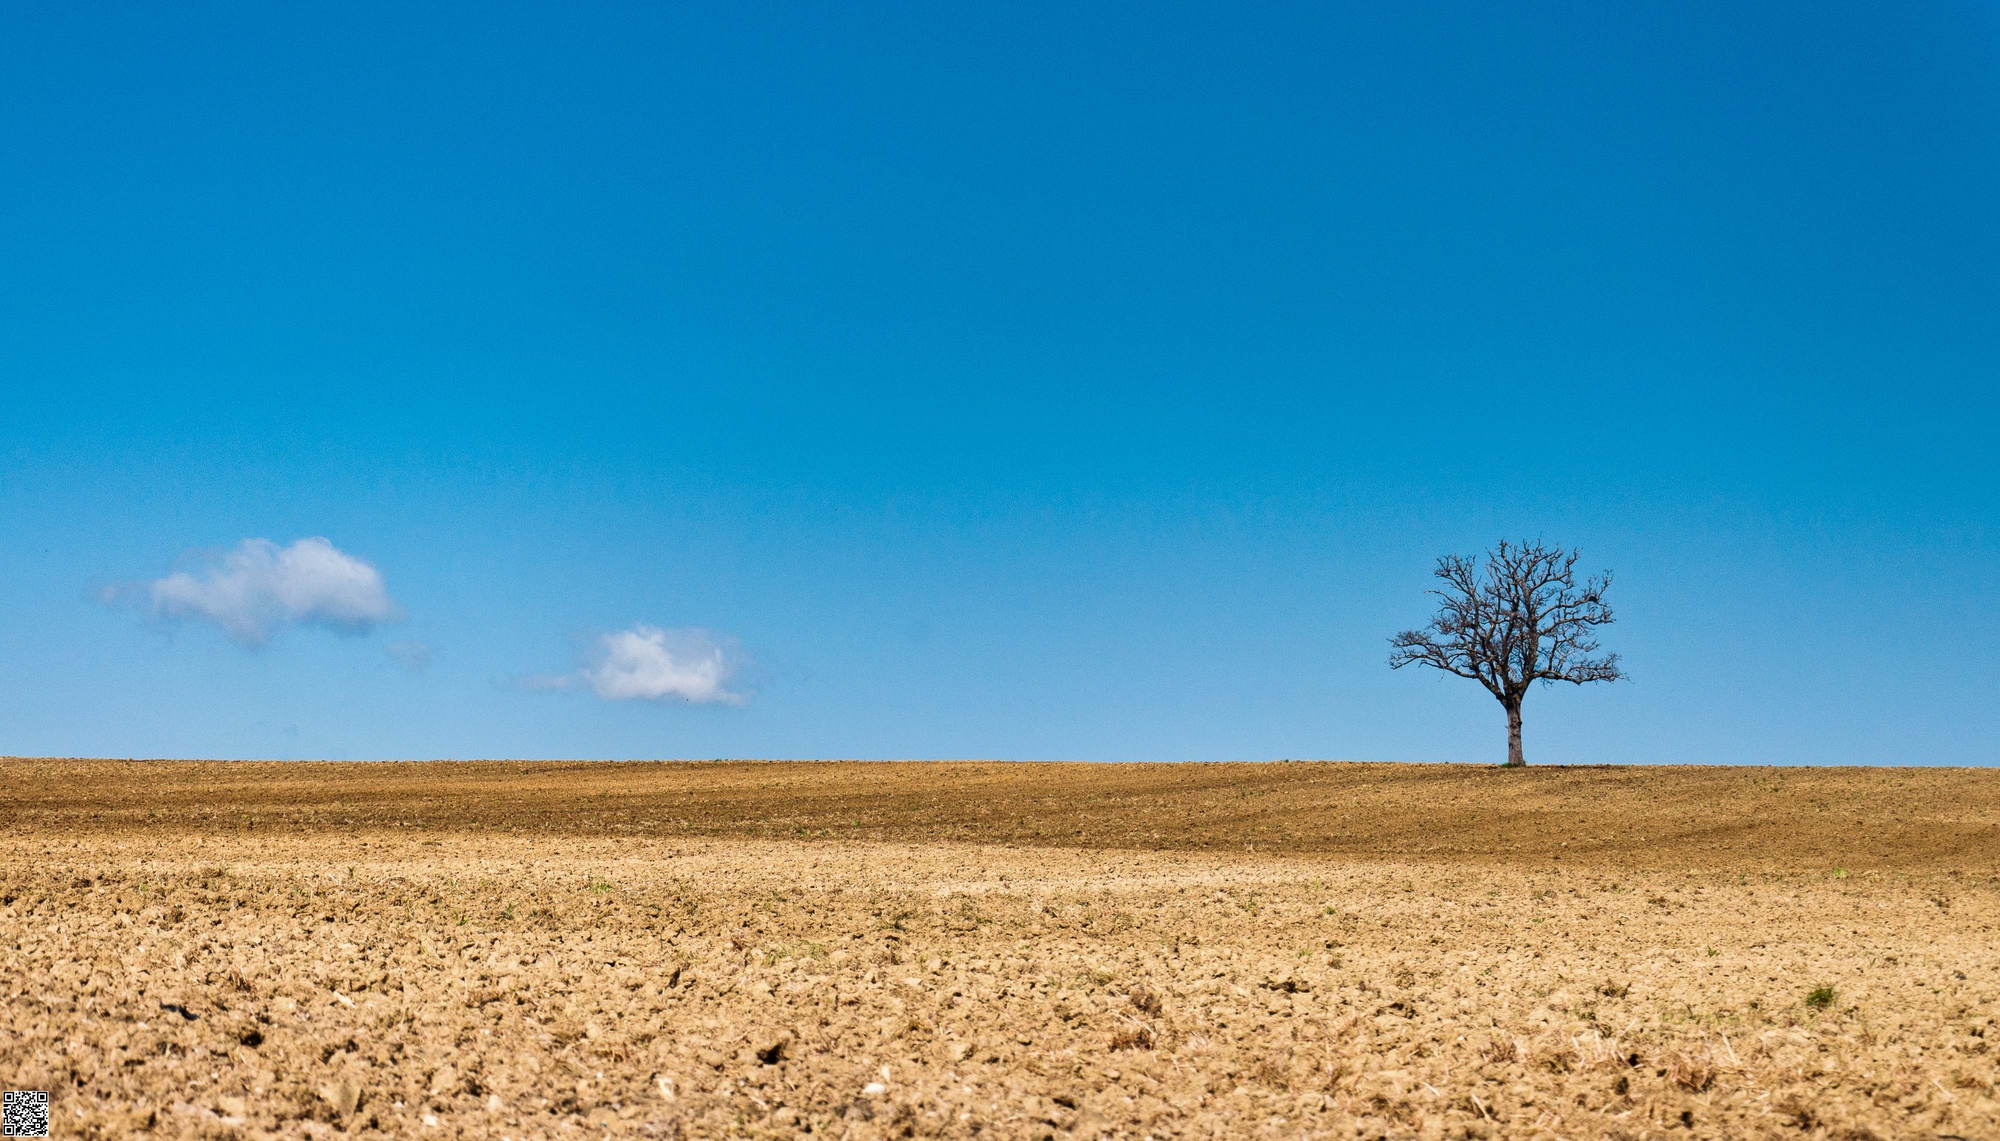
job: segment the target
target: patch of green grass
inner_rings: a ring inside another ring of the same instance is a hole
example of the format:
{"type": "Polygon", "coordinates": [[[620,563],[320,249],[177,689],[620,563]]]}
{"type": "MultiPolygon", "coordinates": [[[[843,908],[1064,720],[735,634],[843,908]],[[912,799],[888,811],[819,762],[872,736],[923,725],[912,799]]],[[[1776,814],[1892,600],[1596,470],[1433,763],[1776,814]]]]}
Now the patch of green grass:
{"type": "Polygon", "coordinates": [[[828,950],[823,944],[808,942],[794,944],[781,944],[767,951],[764,960],[766,966],[772,966],[784,959],[803,959],[823,960],[828,957],[828,950]]]}
{"type": "Polygon", "coordinates": [[[1822,984],[1809,991],[1804,1000],[1807,1006],[1822,1011],[1832,1006],[1837,1000],[1837,993],[1831,985],[1822,984]]]}

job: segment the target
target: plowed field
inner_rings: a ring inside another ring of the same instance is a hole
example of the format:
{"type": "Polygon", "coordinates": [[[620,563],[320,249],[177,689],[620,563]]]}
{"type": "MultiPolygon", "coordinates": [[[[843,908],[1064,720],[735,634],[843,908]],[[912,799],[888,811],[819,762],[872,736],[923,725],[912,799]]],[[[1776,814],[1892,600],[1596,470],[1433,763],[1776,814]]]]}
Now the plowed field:
{"type": "Polygon", "coordinates": [[[623,764],[266,764],[0,760],[0,1077],[10,1089],[50,1090],[56,1137],[1404,1137],[2000,1138],[2000,773],[1966,770],[1680,768],[1531,770],[1379,765],[623,764]]]}

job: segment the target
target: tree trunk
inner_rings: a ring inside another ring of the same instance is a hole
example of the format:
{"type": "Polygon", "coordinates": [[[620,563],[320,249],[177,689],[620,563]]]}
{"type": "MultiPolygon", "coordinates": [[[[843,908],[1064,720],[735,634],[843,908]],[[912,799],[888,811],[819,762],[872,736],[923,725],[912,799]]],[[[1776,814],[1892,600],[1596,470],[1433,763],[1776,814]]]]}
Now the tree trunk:
{"type": "Polygon", "coordinates": [[[1522,722],[1520,701],[1505,704],[1508,726],[1508,757],[1506,767],[1518,767],[1526,765],[1522,743],[1522,722]]]}

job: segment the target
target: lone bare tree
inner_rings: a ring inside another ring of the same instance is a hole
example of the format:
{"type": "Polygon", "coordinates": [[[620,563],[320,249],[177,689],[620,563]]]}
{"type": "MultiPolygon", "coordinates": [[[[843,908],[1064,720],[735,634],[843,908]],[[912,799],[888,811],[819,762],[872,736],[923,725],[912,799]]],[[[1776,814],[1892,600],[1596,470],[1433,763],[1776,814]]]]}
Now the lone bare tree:
{"type": "Polygon", "coordinates": [[[1523,766],[1521,704],[1533,683],[1614,681],[1623,678],[1616,652],[1599,656],[1593,628],[1611,623],[1614,615],[1603,599],[1612,578],[1608,572],[1577,584],[1573,572],[1581,552],[1545,547],[1540,542],[1512,544],[1504,540],[1486,554],[1483,568],[1471,557],[1450,555],[1440,558],[1434,574],[1444,585],[1428,592],[1442,601],[1427,629],[1401,632],[1392,639],[1391,668],[1419,664],[1478,681],[1505,707],[1508,725],[1508,766],[1523,766]]]}

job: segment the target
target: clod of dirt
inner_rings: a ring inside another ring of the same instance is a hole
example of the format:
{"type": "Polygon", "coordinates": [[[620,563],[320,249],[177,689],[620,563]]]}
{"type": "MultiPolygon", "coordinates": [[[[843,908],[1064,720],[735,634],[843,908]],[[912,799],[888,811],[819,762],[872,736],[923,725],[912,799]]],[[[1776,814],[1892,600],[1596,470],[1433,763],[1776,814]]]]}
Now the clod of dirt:
{"type": "Polygon", "coordinates": [[[790,1043],[790,1035],[779,1035],[758,1046],[755,1052],[758,1061],[764,1065],[774,1065],[783,1060],[790,1043]]]}
{"type": "Polygon", "coordinates": [[[329,1104],[343,1120],[351,1117],[360,1105],[363,1091],[358,1080],[353,1075],[342,1075],[320,1085],[317,1091],[320,1097],[329,1104]]]}
{"type": "Polygon", "coordinates": [[[1134,1008],[1145,1014],[1156,1017],[1162,1013],[1164,1003],[1158,993],[1145,985],[1141,984],[1132,988],[1128,995],[1128,999],[1134,1008]]]}
{"type": "Polygon", "coordinates": [[[1155,1035],[1149,1026],[1141,1025],[1136,1027],[1123,1027],[1113,1033],[1109,1044],[1112,1050],[1137,1049],[1150,1051],[1155,1045],[1155,1035]]]}
{"type": "Polygon", "coordinates": [[[1693,1093],[1705,1092],[1715,1082],[1716,1068],[1712,1059],[1693,1056],[1682,1052],[1676,1052],[1668,1061],[1665,1074],[1673,1083],[1693,1093]]]}
{"type": "Polygon", "coordinates": [[[1800,1097],[1789,1097],[1778,1103],[1778,1112],[1792,1119],[1792,1125],[1798,1129],[1813,1129],[1820,1124],[1820,1116],[1812,1110],[1812,1105],[1800,1097]]]}

